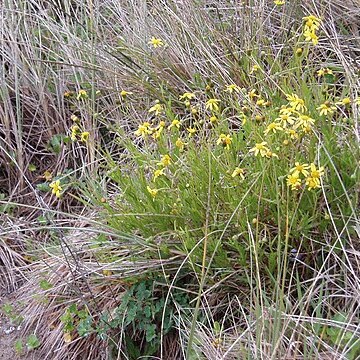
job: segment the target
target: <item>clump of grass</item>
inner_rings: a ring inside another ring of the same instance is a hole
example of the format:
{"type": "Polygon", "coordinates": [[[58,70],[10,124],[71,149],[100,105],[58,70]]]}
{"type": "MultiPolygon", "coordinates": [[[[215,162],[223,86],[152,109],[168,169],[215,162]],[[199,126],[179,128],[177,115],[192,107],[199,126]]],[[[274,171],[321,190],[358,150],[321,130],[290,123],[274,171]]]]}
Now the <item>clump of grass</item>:
{"type": "MultiPolygon", "coordinates": [[[[72,198],[96,212],[96,222],[88,227],[99,234],[94,237],[75,235],[50,237],[51,241],[36,252],[44,255],[44,260],[29,265],[31,294],[25,310],[25,332],[43,324],[42,340],[48,338],[50,318],[53,328],[51,341],[41,342],[45,354],[60,346],[57,358],[68,355],[75,359],[84,348],[88,357],[100,358],[99,349],[124,357],[153,356],[179,358],[319,358],[328,355],[355,359],[359,353],[358,330],[358,216],[357,212],[359,175],[358,120],[359,109],[358,82],[353,58],[357,50],[348,40],[353,37],[357,11],[351,2],[321,2],[313,9],[307,4],[261,4],[256,1],[246,4],[216,6],[201,2],[182,4],[177,2],[145,4],[118,12],[119,2],[114,0],[107,3],[77,7],[71,2],[50,7],[45,14],[26,3],[21,4],[30,14],[21,23],[34,22],[40,30],[32,39],[42,39],[41,45],[29,47],[27,56],[19,55],[17,65],[39,54],[45,58],[31,66],[36,71],[48,71],[50,85],[43,84],[56,110],[61,109],[59,128],[52,131],[49,123],[44,128],[52,134],[38,144],[49,143],[48,151],[55,152],[51,178],[38,172],[51,204],[73,211],[72,198]],[[41,284],[46,301],[39,306],[37,283],[41,284]]],[[[14,143],[10,137],[6,143],[6,155],[23,146],[23,121],[6,126],[21,139],[14,143]]],[[[15,108],[6,103],[17,120],[24,99],[20,85],[15,108]]],[[[14,174],[24,173],[26,158],[16,157],[14,174]]],[[[37,197],[40,212],[49,207],[37,197]]],[[[53,219],[48,220],[52,229],[62,229],[53,219]]],[[[17,83],[18,76],[15,72],[6,84],[17,83]]],[[[32,88],[33,94],[44,97],[44,91],[32,88]]],[[[48,108],[42,105],[37,109],[45,116],[48,108]]],[[[9,11],[19,9],[9,2],[9,11]]]]}

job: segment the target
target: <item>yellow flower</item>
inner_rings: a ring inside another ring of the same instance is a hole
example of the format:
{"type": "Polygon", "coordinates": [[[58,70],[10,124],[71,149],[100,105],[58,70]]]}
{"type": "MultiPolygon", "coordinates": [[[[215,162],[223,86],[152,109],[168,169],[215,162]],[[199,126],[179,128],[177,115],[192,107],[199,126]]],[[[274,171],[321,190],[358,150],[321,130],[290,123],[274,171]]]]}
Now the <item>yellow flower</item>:
{"type": "Polygon", "coordinates": [[[277,129],[278,130],[280,131],[284,129],[278,124],[279,123],[273,122],[269,124],[264,132],[265,136],[266,135],[270,132],[276,133],[277,129]]]}
{"type": "Polygon", "coordinates": [[[240,91],[240,87],[235,84],[229,84],[231,85],[227,85],[225,90],[224,91],[229,93],[232,94],[234,92],[239,93],[240,91]]]}
{"type": "Polygon", "coordinates": [[[280,108],[280,109],[279,113],[283,115],[287,115],[290,116],[294,114],[298,114],[298,113],[295,109],[294,107],[288,107],[284,105],[280,108]]]}
{"type": "Polygon", "coordinates": [[[79,134],[80,130],[79,126],[78,125],[74,125],[69,129],[71,129],[71,133],[70,137],[72,141],[76,141],[77,139],[77,135],[79,134]]]}
{"type": "Polygon", "coordinates": [[[277,121],[280,121],[283,128],[286,128],[288,124],[289,125],[293,125],[295,121],[295,118],[292,116],[288,114],[280,114],[278,118],[274,119],[277,121]]]}
{"type": "Polygon", "coordinates": [[[311,129],[311,127],[315,122],[315,120],[310,117],[306,115],[299,115],[299,117],[297,120],[295,125],[294,126],[295,129],[299,128],[301,126],[303,130],[307,129],[311,129]]]}
{"type": "Polygon", "coordinates": [[[305,30],[303,34],[305,38],[305,41],[312,41],[314,46],[318,44],[318,38],[314,31],[309,30],[305,30]]]}
{"type": "Polygon", "coordinates": [[[286,97],[289,102],[291,107],[295,109],[294,110],[303,112],[307,109],[305,105],[304,100],[300,98],[295,94],[290,94],[292,95],[286,94],[286,97]]]}
{"type": "Polygon", "coordinates": [[[72,114],[70,118],[73,122],[78,123],[80,123],[80,119],[74,114],[72,114]]]}
{"type": "Polygon", "coordinates": [[[174,119],[168,128],[169,129],[173,128],[174,127],[178,128],[179,129],[181,125],[181,123],[178,119],[174,119]]]}
{"type": "Polygon", "coordinates": [[[254,89],[252,90],[248,93],[248,95],[251,101],[252,100],[255,98],[260,98],[260,95],[256,93],[256,90],[254,89]]]}
{"type": "Polygon", "coordinates": [[[308,177],[306,180],[306,184],[308,187],[308,189],[309,191],[313,189],[320,188],[321,186],[320,187],[320,182],[318,178],[308,177]]]}
{"type": "Polygon", "coordinates": [[[251,74],[255,73],[260,70],[260,66],[256,64],[251,68],[249,75],[250,74],[251,74]]]}
{"type": "Polygon", "coordinates": [[[62,190],[62,186],[61,188],[60,182],[61,181],[57,180],[49,184],[49,186],[52,190],[52,195],[53,193],[56,197],[60,198],[60,193],[62,190]]]}
{"type": "Polygon", "coordinates": [[[324,115],[327,116],[328,114],[332,114],[336,108],[337,107],[331,106],[330,102],[326,101],[326,102],[322,104],[318,107],[316,109],[320,111],[319,114],[320,116],[324,115]]]}
{"type": "Polygon", "coordinates": [[[268,158],[274,157],[278,158],[278,155],[275,153],[269,150],[267,151],[265,156],[268,158]]]}
{"type": "Polygon", "coordinates": [[[156,116],[157,116],[162,113],[163,109],[163,105],[158,102],[156,102],[156,104],[150,108],[148,112],[150,113],[154,113],[155,115],[156,116]]]}
{"type": "Polygon", "coordinates": [[[153,189],[148,186],[147,185],[147,190],[153,198],[155,198],[159,190],[157,189],[153,189]]]}
{"type": "Polygon", "coordinates": [[[84,90],[79,90],[77,97],[77,100],[83,99],[87,99],[88,97],[88,95],[86,91],[84,90]]]}
{"type": "Polygon", "coordinates": [[[180,138],[178,138],[175,143],[176,147],[179,148],[180,151],[183,151],[186,144],[187,143],[183,142],[180,138]]]}
{"type": "Polygon", "coordinates": [[[153,178],[154,183],[158,177],[164,175],[164,167],[163,169],[159,169],[155,170],[153,178]]]}
{"type": "Polygon", "coordinates": [[[236,167],[233,172],[231,176],[234,177],[240,176],[243,181],[245,178],[244,173],[245,175],[245,170],[242,168],[236,167]]]}
{"type": "Polygon", "coordinates": [[[342,105],[346,106],[351,104],[351,101],[349,97],[345,97],[347,98],[344,98],[335,104],[338,105],[342,105]]]}
{"type": "Polygon", "coordinates": [[[219,99],[211,98],[213,99],[209,99],[206,103],[206,109],[209,109],[211,111],[218,111],[219,109],[218,103],[221,101],[219,99]]]}
{"type": "Polygon", "coordinates": [[[306,17],[303,17],[303,21],[305,22],[304,27],[305,30],[308,30],[313,31],[318,30],[320,25],[321,19],[314,16],[314,15],[310,15],[306,17]]]}
{"type": "Polygon", "coordinates": [[[154,48],[156,48],[161,47],[165,45],[163,41],[159,38],[152,37],[148,43],[150,45],[154,48]]]}
{"type": "Polygon", "coordinates": [[[51,181],[52,179],[52,173],[48,170],[46,170],[43,175],[43,178],[47,181],[51,181]]]}
{"type": "Polygon", "coordinates": [[[190,137],[194,136],[197,130],[194,128],[187,128],[188,134],[189,132],[189,137],[190,137]]]}
{"type": "Polygon", "coordinates": [[[291,190],[298,190],[300,188],[301,184],[301,179],[299,178],[299,174],[295,173],[294,174],[288,175],[287,178],[287,185],[291,187],[291,190]]]}
{"type": "Polygon", "coordinates": [[[295,52],[295,53],[297,56],[301,56],[303,52],[303,49],[301,48],[297,48],[295,52]]]}
{"type": "Polygon", "coordinates": [[[83,142],[87,142],[90,134],[89,132],[82,132],[80,136],[80,141],[83,142]]]}
{"type": "Polygon", "coordinates": [[[144,137],[147,135],[152,133],[151,129],[150,128],[150,123],[147,122],[143,122],[145,123],[139,125],[138,128],[138,130],[133,133],[137,136],[141,136],[144,137]]]}
{"type": "Polygon", "coordinates": [[[283,0],[274,0],[274,4],[278,6],[286,4],[285,3],[285,1],[283,0]]]}
{"type": "Polygon", "coordinates": [[[310,173],[306,170],[308,170],[310,166],[308,164],[304,163],[305,164],[300,164],[299,162],[295,162],[295,167],[294,167],[290,169],[290,173],[296,174],[298,177],[301,174],[305,176],[306,178],[309,174],[310,173]]]}
{"type": "Polygon", "coordinates": [[[128,94],[129,95],[132,95],[133,93],[134,92],[129,92],[125,90],[122,90],[120,93],[120,94],[122,98],[126,98],[128,94]]]}
{"type": "Polygon", "coordinates": [[[320,77],[326,75],[333,75],[333,71],[331,69],[327,68],[321,68],[321,69],[317,71],[317,75],[320,77]]]}
{"type": "Polygon", "coordinates": [[[256,101],[256,105],[261,106],[266,106],[267,103],[264,99],[260,99],[256,101]]]}
{"type": "Polygon", "coordinates": [[[167,154],[162,156],[160,162],[156,164],[159,166],[161,166],[166,167],[171,164],[171,157],[167,154]]]}
{"type": "Polygon", "coordinates": [[[262,143],[257,143],[254,145],[256,146],[251,149],[250,148],[250,152],[254,152],[255,157],[256,156],[260,153],[261,156],[263,157],[267,156],[267,154],[270,150],[266,147],[267,143],[268,142],[260,142],[262,143]]]}
{"type": "Polygon", "coordinates": [[[232,139],[229,134],[225,135],[226,134],[220,134],[220,135],[217,141],[217,145],[223,144],[221,145],[228,150],[230,149],[230,146],[232,142],[232,139]]]}
{"type": "Polygon", "coordinates": [[[182,100],[191,100],[191,99],[195,98],[195,94],[194,93],[186,92],[183,95],[179,96],[179,99],[182,100]]]}
{"type": "Polygon", "coordinates": [[[319,169],[317,169],[315,164],[313,163],[311,163],[310,166],[310,177],[317,179],[320,179],[324,174],[324,167],[319,167],[319,169]]]}
{"type": "Polygon", "coordinates": [[[293,129],[289,129],[287,132],[290,136],[291,140],[292,138],[293,140],[298,138],[299,136],[297,132],[295,132],[297,131],[293,129]]]}

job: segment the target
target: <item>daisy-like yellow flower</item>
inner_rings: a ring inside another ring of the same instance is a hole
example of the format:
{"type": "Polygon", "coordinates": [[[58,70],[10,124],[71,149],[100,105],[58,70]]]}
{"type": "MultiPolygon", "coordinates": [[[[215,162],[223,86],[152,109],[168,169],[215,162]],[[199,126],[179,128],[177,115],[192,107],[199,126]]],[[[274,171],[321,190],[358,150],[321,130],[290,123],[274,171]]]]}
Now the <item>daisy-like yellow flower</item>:
{"type": "Polygon", "coordinates": [[[267,143],[268,142],[263,142],[259,143],[256,143],[254,147],[251,150],[250,148],[250,152],[253,152],[256,157],[259,154],[263,157],[267,156],[267,153],[270,151],[269,148],[266,147],[267,143]]]}
{"type": "Polygon", "coordinates": [[[276,133],[277,130],[281,131],[284,129],[280,126],[281,125],[275,122],[273,122],[269,124],[265,130],[264,133],[266,135],[270,132],[276,133]]]}
{"type": "Polygon", "coordinates": [[[321,19],[313,15],[308,15],[310,16],[303,17],[303,21],[305,22],[304,27],[305,30],[309,30],[312,31],[318,30],[320,25],[321,19]]]}
{"type": "Polygon", "coordinates": [[[134,92],[130,92],[125,90],[121,90],[120,95],[121,97],[125,99],[128,95],[132,95],[133,93],[134,92]]]}
{"type": "Polygon", "coordinates": [[[311,163],[310,166],[310,177],[317,179],[320,179],[324,174],[324,167],[322,167],[322,166],[317,169],[315,164],[313,163],[311,163]]]}
{"type": "Polygon", "coordinates": [[[330,102],[326,101],[326,102],[322,104],[318,107],[315,109],[319,110],[319,115],[321,116],[323,115],[328,116],[326,115],[330,114],[334,113],[334,110],[336,110],[336,107],[332,106],[330,102]]]}
{"type": "Polygon", "coordinates": [[[60,182],[61,181],[57,180],[49,184],[49,186],[52,190],[52,195],[53,193],[56,197],[60,198],[61,193],[62,189],[61,184],[60,186],[60,182]]]}
{"type": "Polygon", "coordinates": [[[286,94],[286,97],[289,102],[291,107],[295,109],[294,110],[298,111],[303,112],[307,109],[305,105],[304,100],[300,98],[295,94],[286,94]]]}
{"type": "Polygon", "coordinates": [[[150,45],[154,48],[156,48],[161,47],[165,45],[163,41],[161,40],[163,39],[152,37],[148,43],[150,45]]]}
{"type": "Polygon", "coordinates": [[[260,70],[260,66],[256,64],[254,65],[253,65],[249,73],[250,74],[252,74],[258,72],[260,70]]]}
{"type": "Polygon", "coordinates": [[[290,173],[295,174],[299,176],[301,174],[306,177],[309,175],[309,171],[307,170],[311,167],[306,163],[302,164],[298,162],[295,162],[295,167],[294,167],[290,169],[290,173]]]}
{"type": "Polygon", "coordinates": [[[206,103],[205,105],[207,110],[208,108],[209,110],[214,112],[219,111],[219,106],[218,104],[221,100],[213,98],[211,99],[209,99],[206,103]]]}
{"type": "Polygon", "coordinates": [[[254,100],[256,98],[260,98],[260,95],[256,93],[256,91],[257,90],[253,89],[248,93],[248,95],[250,99],[250,100],[254,100]]]}
{"type": "Polygon", "coordinates": [[[185,146],[186,145],[187,145],[186,143],[181,140],[181,138],[178,138],[175,143],[175,146],[181,151],[183,151],[185,146]]]}
{"type": "Polygon", "coordinates": [[[70,138],[72,141],[76,141],[77,140],[77,136],[80,132],[80,129],[78,125],[74,125],[70,127],[71,133],[70,138]]]}
{"type": "Polygon", "coordinates": [[[160,169],[158,169],[154,171],[153,179],[154,183],[158,177],[164,175],[164,168],[160,169]]]}
{"type": "Polygon", "coordinates": [[[77,100],[83,99],[87,99],[88,98],[88,94],[87,94],[86,90],[79,90],[77,97],[77,100]]]}
{"type": "Polygon", "coordinates": [[[278,158],[278,155],[270,150],[267,151],[265,156],[268,158],[274,157],[278,158]]]}
{"type": "Polygon", "coordinates": [[[157,116],[160,115],[163,111],[163,105],[161,104],[157,101],[154,106],[151,107],[148,112],[150,113],[154,113],[156,117],[157,116]]]}
{"type": "Polygon", "coordinates": [[[231,176],[234,178],[235,177],[240,176],[240,177],[243,181],[245,178],[245,170],[243,168],[237,167],[236,167],[233,172],[231,176]]]}
{"type": "Polygon", "coordinates": [[[235,84],[230,84],[228,85],[227,85],[225,90],[224,91],[229,93],[232,94],[234,92],[239,93],[240,91],[240,87],[235,84]]]}
{"type": "Polygon", "coordinates": [[[285,3],[285,1],[283,0],[274,0],[274,4],[278,6],[286,4],[285,3]]]}
{"type": "Polygon", "coordinates": [[[279,121],[280,122],[282,127],[285,128],[289,125],[293,125],[295,121],[295,118],[292,116],[288,114],[280,114],[278,118],[275,119],[275,121],[279,121]]]}
{"type": "Polygon", "coordinates": [[[287,134],[290,135],[290,139],[295,140],[296,138],[297,140],[299,136],[297,132],[295,132],[297,131],[293,129],[289,129],[288,131],[287,129],[287,134]]]}
{"type": "Polygon", "coordinates": [[[317,71],[318,78],[319,77],[326,75],[333,75],[333,71],[331,69],[327,68],[321,68],[321,69],[317,71]]]}
{"type": "Polygon", "coordinates": [[[90,133],[88,132],[82,132],[80,136],[80,141],[83,142],[87,142],[89,138],[90,133]]]}
{"type": "Polygon", "coordinates": [[[280,108],[279,113],[282,115],[286,115],[290,116],[295,114],[299,114],[298,113],[295,109],[294,107],[288,107],[284,105],[280,108]]]}
{"type": "Polygon", "coordinates": [[[174,119],[169,126],[168,129],[175,128],[179,129],[181,125],[181,123],[178,119],[174,119]]]}
{"type": "Polygon", "coordinates": [[[351,99],[348,97],[346,97],[344,98],[335,104],[338,105],[342,105],[347,106],[351,104],[351,99]]]}
{"type": "Polygon", "coordinates": [[[314,125],[315,121],[314,119],[306,115],[299,115],[299,116],[294,126],[295,129],[302,127],[303,130],[309,128],[311,129],[312,125],[314,125]]]}
{"type": "Polygon", "coordinates": [[[311,177],[307,177],[309,178],[306,178],[306,182],[305,182],[308,187],[308,189],[309,191],[314,189],[322,187],[320,186],[320,182],[319,179],[311,177]]]}
{"type": "Polygon", "coordinates": [[[264,99],[260,99],[256,101],[256,105],[261,106],[266,106],[267,104],[267,103],[264,99]]]}
{"type": "Polygon", "coordinates": [[[195,94],[194,93],[186,92],[178,97],[180,98],[178,99],[183,100],[191,100],[195,98],[195,94]]]}
{"type": "Polygon", "coordinates": [[[148,186],[147,185],[147,190],[153,198],[154,199],[158,193],[159,190],[154,188],[155,189],[153,189],[148,186]]]}
{"type": "Polygon", "coordinates": [[[291,190],[298,190],[301,186],[301,180],[299,176],[299,174],[295,173],[292,174],[287,176],[287,185],[291,187],[291,190]]]}
{"type": "Polygon", "coordinates": [[[226,134],[220,134],[220,135],[217,141],[217,145],[221,145],[220,144],[226,149],[229,150],[230,148],[231,142],[232,144],[232,139],[229,134],[225,135],[226,134]]]}
{"type": "Polygon", "coordinates": [[[317,45],[318,43],[318,37],[314,31],[309,30],[305,30],[303,34],[305,38],[305,41],[312,41],[313,45],[317,45]]]}
{"type": "Polygon", "coordinates": [[[146,135],[148,135],[152,133],[152,131],[150,127],[150,123],[148,122],[144,122],[144,123],[139,125],[137,130],[133,133],[137,136],[146,137],[146,135]]]}
{"type": "Polygon", "coordinates": [[[187,128],[188,133],[189,137],[190,137],[194,136],[197,130],[194,128],[187,128]]]}
{"type": "Polygon", "coordinates": [[[160,162],[156,164],[159,166],[167,167],[168,166],[171,164],[171,157],[167,154],[162,156],[160,162]]]}

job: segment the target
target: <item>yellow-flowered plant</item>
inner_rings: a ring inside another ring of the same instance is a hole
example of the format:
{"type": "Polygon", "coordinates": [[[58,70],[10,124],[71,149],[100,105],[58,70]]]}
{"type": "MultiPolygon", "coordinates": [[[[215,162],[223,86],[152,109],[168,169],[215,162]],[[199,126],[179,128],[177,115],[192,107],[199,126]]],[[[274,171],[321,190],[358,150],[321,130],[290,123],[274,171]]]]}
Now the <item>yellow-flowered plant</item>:
{"type": "Polygon", "coordinates": [[[321,68],[321,69],[317,71],[318,78],[319,77],[321,77],[327,75],[333,75],[333,71],[331,69],[327,68],[321,68]]]}
{"type": "Polygon", "coordinates": [[[331,103],[327,101],[326,102],[322,104],[318,107],[317,106],[317,110],[319,110],[319,114],[320,116],[324,115],[327,116],[329,114],[333,114],[336,109],[336,107],[331,105],[331,103]]]}
{"type": "Polygon", "coordinates": [[[229,134],[225,135],[226,134],[220,134],[220,135],[217,141],[217,145],[221,145],[220,144],[226,149],[229,150],[232,142],[232,138],[229,134]]]}
{"type": "Polygon", "coordinates": [[[181,123],[178,119],[174,119],[169,126],[168,129],[176,128],[179,129],[181,125],[181,123]]]}
{"type": "Polygon", "coordinates": [[[80,141],[83,142],[87,142],[89,138],[90,134],[89,132],[85,131],[86,132],[82,132],[80,135],[80,141]]]}
{"type": "Polygon", "coordinates": [[[234,84],[230,84],[228,85],[227,85],[225,90],[224,91],[231,94],[234,92],[239,93],[241,89],[240,88],[238,85],[234,84]]]}
{"type": "Polygon", "coordinates": [[[52,190],[52,194],[53,194],[58,198],[60,198],[62,189],[62,187],[60,183],[60,180],[57,180],[50,183],[49,186],[52,190]]]}
{"type": "Polygon", "coordinates": [[[321,19],[314,16],[315,15],[310,15],[308,16],[303,18],[304,22],[304,27],[303,34],[305,38],[305,41],[310,41],[314,44],[312,45],[317,45],[318,43],[318,37],[316,33],[316,32],[319,28],[321,20],[321,19]]]}
{"type": "Polygon", "coordinates": [[[157,163],[158,166],[161,166],[166,167],[170,165],[171,163],[171,159],[170,155],[166,154],[162,156],[160,162],[157,163]]]}
{"type": "Polygon", "coordinates": [[[152,133],[152,129],[150,127],[151,124],[148,122],[144,122],[144,123],[139,125],[137,130],[133,133],[137,136],[146,137],[146,135],[148,135],[152,133]]]}
{"type": "Polygon", "coordinates": [[[188,133],[189,137],[190,137],[194,136],[197,130],[194,128],[189,128],[191,127],[187,128],[188,133]]]}
{"type": "Polygon", "coordinates": [[[183,100],[191,100],[195,98],[195,94],[194,93],[186,92],[178,97],[180,98],[178,99],[183,100]]]}
{"type": "Polygon", "coordinates": [[[260,143],[256,143],[254,147],[250,149],[249,153],[250,152],[253,152],[255,156],[258,156],[259,154],[263,157],[266,157],[269,151],[271,150],[266,146],[267,144],[267,142],[262,142],[260,143]]]}
{"type": "Polygon", "coordinates": [[[159,191],[158,189],[152,188],[149,186],[147,186],[147,190],[149,193],[153,198],[154,200],[157,195],[159,191]]]}
{"type": "Polygon", "coordinates": [[[163,47],[165,44],[162,39],[154,37],[153,37],[149,40],[148,44],[152,46],[154,48],[163,47]]]}
{"type": "Polygon", "coordinates": [[[286,94],[286,97],[289,102],[290,106],[295,110],[298,111],[303,112],[307,110],[304,100],[298,97],[298,95],[294,94],[286,94]]]}
{"type": "Polygon", "coordinates": [[[283,130],[282,126],[279,123],[273,122],[269,124],[265,130],[264,133],[266,136],[269,132],[276,133],[277,131],[281,131],[283,130]]]}
{"type": "Polygon", "coordinates": [[[153,180],[155,182],[157,178],[163,175],[164,175],[164,168],[160,169],[158,169],[154,171],[153,180]]]}
{"type": "Polygon", "coordinates": [[[207,101],[205,105],[207,107],[205,108],[211,111],[215,112],[219,111],[219,105],[218,105],[221,100],[213,98],[208,100],[207,101]]]}
{"type": "Polygon", "coordinates": [[[231,175],[233,178],[239,176],[243,181],[245,178],[245,169],[238,167],[236,167],[232,173],[232,175],[231,175]]]}
{"type": "Polygon", "coordinates": [[[162,104],[157,101],[149,110],[148,112],[150,113],[154,113],[156,117],[157,116],[159,115],[163,112],[164,108],[163,104],[162,104]]]}

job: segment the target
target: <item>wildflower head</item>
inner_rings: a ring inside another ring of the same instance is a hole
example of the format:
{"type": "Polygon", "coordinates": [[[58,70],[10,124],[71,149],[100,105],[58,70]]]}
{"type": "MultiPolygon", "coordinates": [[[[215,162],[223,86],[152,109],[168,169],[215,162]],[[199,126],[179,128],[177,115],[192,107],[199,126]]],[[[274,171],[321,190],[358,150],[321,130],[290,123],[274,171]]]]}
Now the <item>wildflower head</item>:
{"type": "Polygon", "coordinates": [[[178,97],[180,98],[178,99],[183,100],[191,100],[195,98],[195,94],[194,93],[186,92],[178,97]]]}
{"type": "Polygon", "coordinates": [[[267,154],[270,150],[266,147],[267,143],[268,142],[263,142],[259,143],[256,143],[254,147],[251,150],[250,148],[250,152],[253,152],[255,156],[259,156],[257,155],[259,154],[263,157],[267,156],[267,154]]]}
{"type": "Polygon", "coordinates": [[[265,130],[264,133],[266,136],[269,132],[276,133],[277,129],[278,131],[282,131],[283,129],[280,125],[279,123],[273,122],[269,124],[265,130]]]}
{"type": "Polygon", "coordinates": [[[333,75],[333,71],[331,69],[327,68],[321,68],[321,69],[317,71],[318,78],[319,77],[327,75],[333,75]]]}
{"type": "Polygon", "coordinates": [[[286,97],[289,102],[291,107],[295,109],[294,110],[298,111],[303,112],[307,109],[305,105],[304,100],[300,98],[295,94],[287,94],[286,97]]]}
{"type": "Polygon", "coordinates": [[[161,47],[165,45],[163,41],[161,40],[163,39],[153,37],[149,40],[148,44],[152,46],[154,48],[156,48],[161,47]]]}
{"type": "Polygon", "coordinates": [[[125,90],[121,90],[120,95],[124,100],[128,95],[132,95],[134,93],[125,90]]]}
{"type": "Polygon", "coordinates": [[[217,141],[217,145],[221,145],[220,144],[226,149],[229,150],[230,148],[231,142],[232,144],[232,139],[229,134],[225,135],[226,134],[220,134],[220,135],[217,141]]]}
{"type": "Polygon", "coordinates": [[[181,125],[181,123],[178,119],[174,119],[169,126],[168,129],[176,128],[179,129],[181,125]]]}
{"type": "Polygon", "coordinates": [[[80,135],[80,141],[83,142],[87,142],[89,138],[90,133],[86,131],[84,133],[83,131],[80,135]]]}
{"type": "Polygon", "coordinates": [[[77,97],[77,100],[83,99],[87,99],[88,98],[88,94],[87,94],[86,90],[81,90],[83,89],[79,90],[77,97]]]}
{"type": "Polygon", "coordinates": [[[298,190],[300,188],[301,184],[301,180],[298,173],[294,173],[287,176],[287,185],[291,187],[291,190],[298,190]]]}
{"type": "Polygon", "coordinates": [[[303,34],[305,38],[305,41],[312,41],[313,45],[317,45],[318,43],[318,37],[314,31],[309,30],[305,30],[303,34]]]}
{"type": "Polygon", "coordinates": [[[219,111],[219,105],[217,104],[221,101],[218,99],[213,98],[211,99],[210,99],[206,102],[205,107],[206,105],[206,109],[208,109],[213,112],[219,111]]]}
{"type": "Polygon", "coordinates": [[[147,190],[149,193],[153,198],[153,200],[156,196],[159,190],[154,188],[155,189],[153,189],[148,186],[147,185],[147,190]]]}
{"type": "Polygon", "coordinates": [[[164,175],[164,168],[160,169],[158,169],[154,171],[153,179],[154,183],[158,177],[164,175]]]}
{"type": "Polygon", "coordinates": [[[231,85],[227,85],[225,90],[224,91],[229,93],[232,94],[234,92],[239,93],[240,91],[240,87],[238,85],[234,84],[229,84],[231,85]]]}
{"type": "Polygon", "coordinates": [[[52,190],[52,195],[53,193],[56,197],[60,198],[61,193],[62,189],[61,184],[60,186],[60,182],[61,181],[57,180],[49,184],[49,186],[52,190]]]}
{"type": "Polygon", "coordinates": [[[188,133],[189,137],[191,137],[195,135],[196,131],[196,129],[194,128],[187,128],[188,133]]]}
{"type": "Polygon", "coordinates": [[[170,165],[171,163],[171,157],[167,154],[162,156],[160,162],[156,165],[166,167],[170,165]]]}
{"type": "Polygon", "coordinates": [[[243,168],[237,167],[236,167],[233,172],[231,176],[234,178],[235,177],[240,176],[240,177],[243,181],[245,178],[245,170],[243,168]]]}
{"type": "Polygon", "coordinates": [[[156,102],[155,105],[150,108],[148,112],[150,113],[154,113],[156,117],[157,116],[160,115],[163,111],[163,105],[158,102],[156,102]]]}
{"type": "Polygon", "coordinates": [[[137,130],[133,133],[137,136],[146,137],[146,135],[148,135],[152,133],[152,131],[150,127],[150,123],[148,122],[144,122],[144,123],[139,125],[137,130]]]}
{"type": "Polygon", "coordinates": [[[335,106],[332,106],[330,102],[326,101],[326,102],[322,104],[318,107],[315,109],[319,110],[319,114],[320,116],[324,115],[327,116],[328,114],[332,114],[336,108],[335,106]]]}
{"type": "Polygon", "coordinates": [[[295,174],[299,176],[301,174],[306,177],[306,176],[310,175],[309,174],[308,170],[310,166],[307,164],[306,163],[302,164],[298,162],[295,162],[295,166],[294,167],[290,169],[290,173],[295,174]]]}
{"type": "Polygon", "coordinates": [[[181,140],[181,138],[178,138],[175,143],[175,146],[181,151],[183,151],[186,144],[186,143],[181,140]]]}

